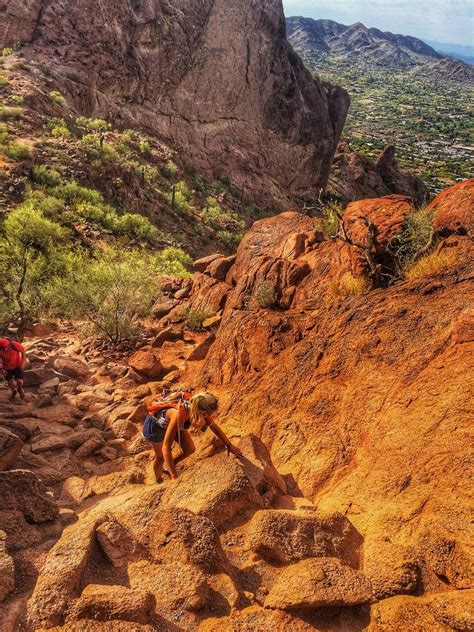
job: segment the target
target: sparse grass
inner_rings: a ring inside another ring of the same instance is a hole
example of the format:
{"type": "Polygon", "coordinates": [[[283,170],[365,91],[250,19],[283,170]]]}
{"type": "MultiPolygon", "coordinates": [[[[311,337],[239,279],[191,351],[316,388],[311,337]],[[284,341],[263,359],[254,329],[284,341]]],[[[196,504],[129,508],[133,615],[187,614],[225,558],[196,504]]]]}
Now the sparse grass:
{"type": "Polygon", "coordinates": [[[327,302],[332,303],[337,301],[342,298],[359,297],[366,293],[370,290],[370,284],[364,277],[354,277],[351,273],[347,272],[340,279],[334,280],[329,284],[326,295],[327,302]]]}
{"type": "Polygon", "coordinates": [[[445,249],[440,252],[434,252],[420,259],[408,268],[405,275],[407,280],[412,280],[438,272],[456,263],[456,256],[455,252],[449,249],[445,249]]]}
{"type": "Polygon", "coordinates": [[[432,215],[425,205],[409,215],[406,219],[395,244],[395,250],[400,260],[403,267],[409,267],[416,253],[429,242],[433,230],[432,223],[432,215]]]}
{"type": "Polygon", "coordinates": [[[270,309],[276,307],[278,302],[278,296],[276,291],[272,284],[268,282],[263,282],[258,285],[255,294],[255,298],[260,307],[270,309]]]}
{"type": "Polygon", "coordinates": [[[58,91],[52,91],[48,94],[53,102],[61,106],[65,106],[66,104],[66,100],[62,94],[58,91]]]}

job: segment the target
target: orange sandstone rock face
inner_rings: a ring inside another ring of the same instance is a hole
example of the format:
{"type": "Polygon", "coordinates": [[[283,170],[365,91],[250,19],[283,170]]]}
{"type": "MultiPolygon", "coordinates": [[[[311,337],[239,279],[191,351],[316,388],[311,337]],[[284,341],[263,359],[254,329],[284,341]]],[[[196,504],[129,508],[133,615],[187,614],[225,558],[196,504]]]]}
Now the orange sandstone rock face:
{"type": "Polygon", "coordinates": [[[459,183],[443,191],[433,200],[429,206],[430,211],[433,213],[433,225],[436,230],[447,232],[451,232],[472,235],[474,228],[474,179],[470,179],[459,183]]]}

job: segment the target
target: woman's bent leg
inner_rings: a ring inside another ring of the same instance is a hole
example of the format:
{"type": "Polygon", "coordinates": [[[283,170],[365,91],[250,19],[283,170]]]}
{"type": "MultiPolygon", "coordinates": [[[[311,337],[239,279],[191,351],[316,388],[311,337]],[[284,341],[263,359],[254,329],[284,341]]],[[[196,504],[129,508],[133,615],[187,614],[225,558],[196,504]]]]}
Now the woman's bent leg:
{"type": "Polygon", "coordinates": [[[162,482],[163,466],[164,459],[163,458],[162,447],[162,443],[157,444],[151,444],[154,451],[153,466],[154,473],[156,482],[162,482]]]}

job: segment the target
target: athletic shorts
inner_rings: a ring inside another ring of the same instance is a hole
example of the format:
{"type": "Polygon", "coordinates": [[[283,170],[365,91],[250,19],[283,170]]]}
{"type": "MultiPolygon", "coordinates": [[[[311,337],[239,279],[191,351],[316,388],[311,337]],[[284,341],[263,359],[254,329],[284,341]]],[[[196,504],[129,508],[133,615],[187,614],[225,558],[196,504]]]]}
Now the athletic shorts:
{"type": "Polygon", "coordinates": [[[23,380],[23,371],[21,367],[17,367],[19,368],[11,369],[6,371],[6,380],[9,381],[14,380],[12,379],[19,380],[23,380]]]}

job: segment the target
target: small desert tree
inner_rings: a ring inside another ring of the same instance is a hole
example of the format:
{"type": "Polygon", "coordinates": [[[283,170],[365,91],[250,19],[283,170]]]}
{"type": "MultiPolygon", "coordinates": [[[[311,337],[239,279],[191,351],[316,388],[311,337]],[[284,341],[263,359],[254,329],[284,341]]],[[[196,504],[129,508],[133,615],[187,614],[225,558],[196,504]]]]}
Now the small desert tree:
{"type": "Polygon", "coordinates": [[[57,263],[57,254],[58,248],[65,238],[65,232],[59,225],[46,218],[40,211],[29,207],[15,209],[7,217],[0,228],[0,269],[2,273],[2,282],[0,290],[2,307],[1,314],[4,329],[15,322],[18,326],[18,338],[22,338],[28,324],[39,308],[41,291],[50,278],[57,263]]]}

